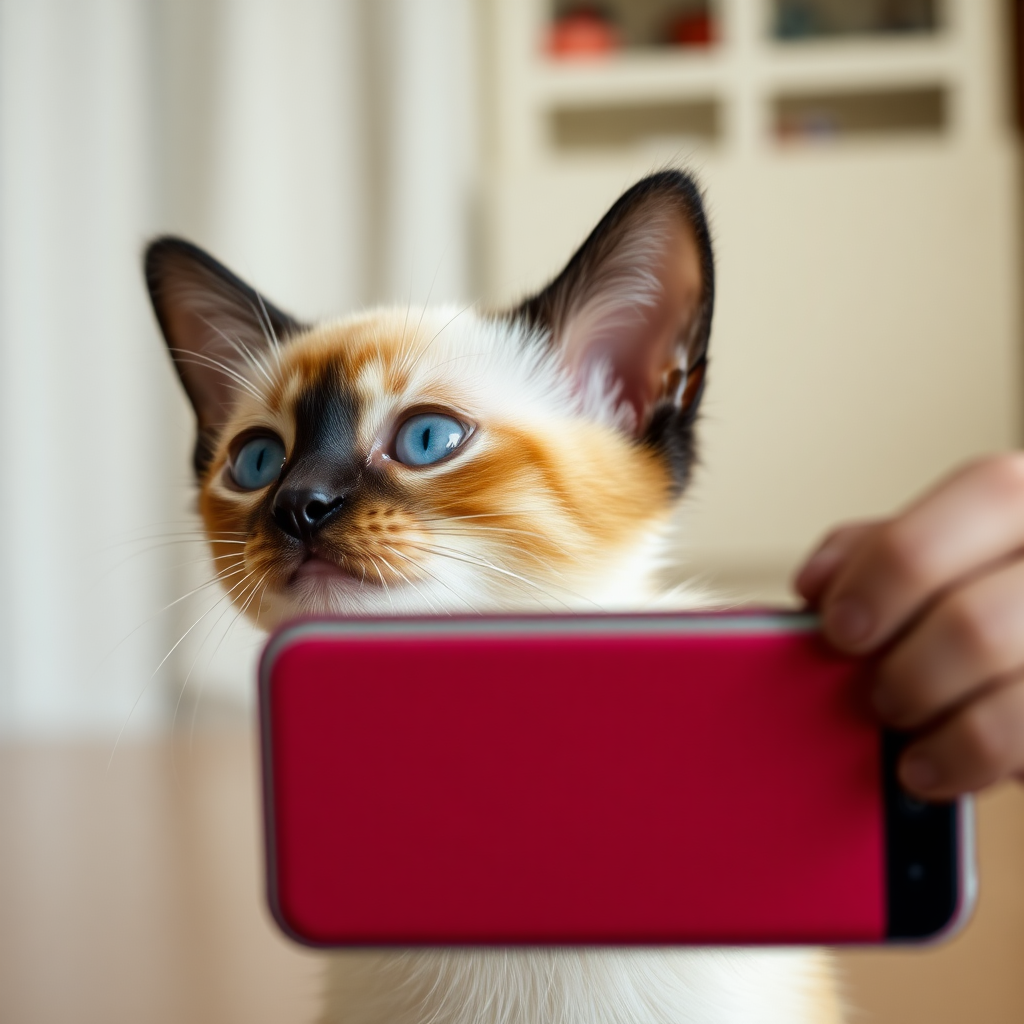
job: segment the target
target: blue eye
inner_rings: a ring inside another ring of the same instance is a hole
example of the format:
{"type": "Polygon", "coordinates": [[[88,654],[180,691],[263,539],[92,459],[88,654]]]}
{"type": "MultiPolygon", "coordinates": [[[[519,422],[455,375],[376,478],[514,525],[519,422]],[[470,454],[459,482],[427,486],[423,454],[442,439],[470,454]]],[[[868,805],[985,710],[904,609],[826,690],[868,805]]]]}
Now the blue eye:
{"type": "Polygon", "coordinates": [[[285,460],[285,449],[279,438],[268,436],[261,436],[248,441],[238,452],[231,465],[231,474],[236,484],[246,490],[255,490],[263,488],[274,482],[278,477],[285,460]]]}
{"type": "Polygon", "coordinates": [[[426,413],[413,416],[401,426],[396,437],[395,452],[399,462],[412,466],[424,466],[438,462],[460,446],[466,434],[466,428],[454,418],[438,413],[426,413]]]}

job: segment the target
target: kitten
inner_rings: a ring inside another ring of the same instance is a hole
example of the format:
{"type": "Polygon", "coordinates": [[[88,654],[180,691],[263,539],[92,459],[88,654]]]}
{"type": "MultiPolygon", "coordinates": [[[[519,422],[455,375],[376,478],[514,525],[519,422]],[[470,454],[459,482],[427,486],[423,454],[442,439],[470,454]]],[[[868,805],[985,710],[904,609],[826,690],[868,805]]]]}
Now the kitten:
{"type": "MultiPolygon", "coordinates": [[[[173,237],[156,240],[146,254],[146,274],[154,309],[199,422],[194,463],[214,564],[237,605],[264,626],[307,613],[363,614],[638,608],[657,600],[673,514],[694,465],[694,425],[703,389],[713,302],[713,260],[700,194],[690,177],[668,170],[639,182],[619,199],[557,278],[546,289],[502,316],[455,310],[381,310],[318,326],[304,325],[276,308],[201,250],[173,237]]],[[[827,965],[820,955],[798,951],[466,950],[339,954],[331,959],[323,1021],[332,1024],[628,1024],[700,1022],[834,1022],[841,1018],[827,965]]]]}

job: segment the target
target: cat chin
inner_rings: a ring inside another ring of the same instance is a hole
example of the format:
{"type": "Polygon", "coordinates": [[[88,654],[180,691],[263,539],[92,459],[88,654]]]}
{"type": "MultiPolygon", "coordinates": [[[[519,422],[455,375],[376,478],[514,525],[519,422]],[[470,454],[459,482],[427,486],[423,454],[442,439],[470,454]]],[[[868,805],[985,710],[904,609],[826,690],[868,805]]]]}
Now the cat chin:
{"type": "Polygon", "coordinates": [[[354,577],[333,564],[320,559],[311,559],[302,565],[289,582],[283,599],[293,610],[292,615],[327,614],[355,614],[369,612],[382,601],[387,605],[387,597],[378,581],[354,577]]]}
{"type": "Polygon", "coordinates": [[[295,578],[280,591],[269,591],[257,624],[262,628],[271,629],[290,619],[314,616],[378,616],[427,614],[447,611],[420,588],[404,584],[391,584],[386,589],[376,580],[354,578],[338,568],[316,567],[295,578]]]}
{"type": "Polygon", "coordinates": [[[312,556],[305,559],[295,572],[294,579],[327,577],[329,578],[347,575],[339,566],[325,558],[317,556],[312,556]]]}

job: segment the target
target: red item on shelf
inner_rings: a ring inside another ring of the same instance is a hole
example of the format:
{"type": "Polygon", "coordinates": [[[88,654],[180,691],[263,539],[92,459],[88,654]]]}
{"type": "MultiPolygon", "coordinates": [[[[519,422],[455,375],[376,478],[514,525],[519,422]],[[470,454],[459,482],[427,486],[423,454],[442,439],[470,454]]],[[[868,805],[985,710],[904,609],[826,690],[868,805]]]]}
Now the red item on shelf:
{"type": "Polygon", "coordinates": [[[669,29],[669,38],[671,43],[680,46],[707,46],[715,43],[715,30],[714,19],[707,11],[698,13],[682,15],[672,22],[669,29]]]}
{"type": "Polygon", "coordinates": [[[559,58],[603,55],[616,51],[621,45],[620,33],[615,25],[595,11],[583,10],[561,16],[549,28],[548,50],[551,55],[559,58]]]}

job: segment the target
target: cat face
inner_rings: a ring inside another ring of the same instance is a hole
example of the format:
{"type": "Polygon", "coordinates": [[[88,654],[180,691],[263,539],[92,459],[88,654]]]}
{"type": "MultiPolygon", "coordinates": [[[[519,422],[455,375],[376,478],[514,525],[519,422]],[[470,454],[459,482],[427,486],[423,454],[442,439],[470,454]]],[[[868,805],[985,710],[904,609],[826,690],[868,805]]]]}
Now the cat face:
{"type": "Polygon", "coordinates": [[[200,488],[200,507],[217,567],[237,604],[266,625],[301,613],[471,612],[507,608],[586,609],[624,607],[638,600],[693,458],[693,423],[702,386],[712,298],[711,254],[698,194],[690,179],[672,171],[646,180],[623,196],[552,285],[510,313],[488,317],[471,310],[379,311],[309,328],[288,317],[198,249],[177,239],[158,239],[147,252],[146,271],[155,310],[199,422],[195,461],[200,488]]]}

